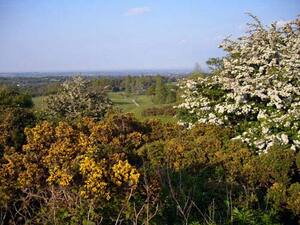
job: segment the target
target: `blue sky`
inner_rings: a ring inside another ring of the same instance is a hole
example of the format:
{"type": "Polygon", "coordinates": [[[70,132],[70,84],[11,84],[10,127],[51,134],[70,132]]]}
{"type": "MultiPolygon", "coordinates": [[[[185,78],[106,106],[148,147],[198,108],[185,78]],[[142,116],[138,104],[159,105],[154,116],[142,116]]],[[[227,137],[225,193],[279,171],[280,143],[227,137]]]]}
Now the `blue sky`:
{"type": "Polygon", "coordinates": [[[237,37],[245,32],[246,24],[250,19],[245,13],[250,12],[260,18],[266,25],[276,20],[285,21],[295,18],[300,12],[300,0],[178,0],[157,0],[153,1],[139,0],[30,0],[0,0],[0,72],[51,71],[103,70],[152,69],[192,69],[196,61],[203,65],[209,57],[222,55],[222,50],[217,48],[223,38],[228,36],[237,37]]]}

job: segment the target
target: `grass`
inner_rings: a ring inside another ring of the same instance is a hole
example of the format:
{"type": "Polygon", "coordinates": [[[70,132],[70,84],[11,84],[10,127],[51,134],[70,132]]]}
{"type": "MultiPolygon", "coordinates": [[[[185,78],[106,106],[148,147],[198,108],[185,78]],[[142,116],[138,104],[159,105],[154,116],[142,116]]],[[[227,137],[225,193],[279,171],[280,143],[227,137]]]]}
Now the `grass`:
{"type": "Polygon", "coordinates": [[[162,120],[164,122],[177,122],[177,118],[170,116],[143,116],[142,113],[145,109],[152,107],[161,107],[166,105],[158,105],[152,102],[152,100],[150,96],[144,95],[132,95],[128,96],[123,92],[110,92],[108,95],[114,104],[115,105],[125,112],[133,113],[137,118],[141,120],[150,119],[150,118],[154,119],[154,118],[162,120]]]}
{"type": "Polygon", "coordinates": [[[46,96],[39,96],[37,97],[33,97],[34,109],[35,110],[44,110],[46,108],[45,97],[46,96]]]}
{"type": "MultiPolygon", "coordinates": [[[[133,113],[135,117],[139,119],[139,120],[154,119],[158,119],[164,122],[177,122],[177,118],[170,116],[143,116],[142,113],[145,109],[152,107],[161,107],[166,105],[158,105],[152,102],[152,100],[150,96],[144,95],[132,95],[128,96],[123,92],[109,92],[108,95],[109,97],[112,101],[115,106],[119,108],[124,112],[126,112],[133,113]]],[[[33,100],[34,104],[34,108],[36,111],[43,110],[46,108],[45,100],[45,96],[41,96],[37,97],[34,97],[33,100]]]]}

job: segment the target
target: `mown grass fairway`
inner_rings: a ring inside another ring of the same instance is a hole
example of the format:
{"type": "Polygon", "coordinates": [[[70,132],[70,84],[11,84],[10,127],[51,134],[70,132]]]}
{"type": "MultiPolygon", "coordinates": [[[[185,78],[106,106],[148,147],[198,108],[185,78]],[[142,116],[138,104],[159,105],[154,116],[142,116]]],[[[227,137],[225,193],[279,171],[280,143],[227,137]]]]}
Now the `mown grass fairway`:
{"type": "Polygon", "coordinates": [[[138,119],[143,120],[153,118],[159,119],[163,121],[164,122],[177,122],[177,118],[170,116],[146,116],[146,117],[142,115],[143,110],[144,110],[151,107],[156,107],[165,106],[163,105],[158,105],[152,102],[152,100],[150,96],[144,95],[131,95],[127,96],[124,92],[110,92],[108,95],[112,101],[115,106],[119,107],[122,111],[127,112],[133,113],[138,119]]]}

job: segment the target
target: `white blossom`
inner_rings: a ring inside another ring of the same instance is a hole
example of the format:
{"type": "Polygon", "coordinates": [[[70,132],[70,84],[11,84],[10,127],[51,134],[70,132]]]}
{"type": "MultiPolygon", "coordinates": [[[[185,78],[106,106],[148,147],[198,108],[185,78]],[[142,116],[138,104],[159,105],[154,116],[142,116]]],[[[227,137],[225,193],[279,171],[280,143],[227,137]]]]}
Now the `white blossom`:
{"type": "Polygon", "coordinates": [[[184,79],[180,85],[184,93],[183,96],[184,101],[177,107],[187,111],[193,119],[193,124],[195,120],[199,123],[213,123],[226,126],[239,126],[245,122],[248,124],[246,130],[240,134],[241,139],[250,145],[260,149],[264,148],[268,149],[276,143],[283,144],[295,143],[293,148],[300,149],[300,29],[300,19],[297,19],[277,28],[275,23],[269,28],[262,27],[260,24],[256,24],[256,29],[247,36],[243,37],[236,41],[230,40],[226,40],[221,46],[228,54],[223,61],[224,69],[218,74],[207,77],[201,77],[196,80],[184,79]]]}

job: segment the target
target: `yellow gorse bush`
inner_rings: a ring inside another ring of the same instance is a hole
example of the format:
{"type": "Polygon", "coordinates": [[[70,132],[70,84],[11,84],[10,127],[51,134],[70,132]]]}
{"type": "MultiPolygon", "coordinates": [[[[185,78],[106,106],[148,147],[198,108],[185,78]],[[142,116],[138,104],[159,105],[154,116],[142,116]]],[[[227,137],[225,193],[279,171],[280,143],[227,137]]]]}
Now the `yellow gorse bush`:
{"type": "Polygon", "coordinates": [[[87,198],[90,196],[104,196],[105,199],[109,200],[110,198],[110,192],[108,187],[109,183],[104,179],[108,176],[108,171],[106,171],[106,160],[104,159],[97,163],[92,159],[88,157],[84,157],[80,163],[80,171],[83,176],[84,176],[85,182],[84,180],[84,185],[80,193],[83,197],[87,198]]]}
{"type": "MultiPolygon", "coordinates": [[[[294,215],[299,215],[299,201],[300,185],[292,179],[298,170],[296,163],[296,154],[288,148],[273,147],[266,153],[258,155],[240,141],[231,139],[235,134],[229,129],[207,124],[198,124],[187,130],[175,124],[163,124],[157,121],[139,122],[129,115],[111,114],[101,121],[97,122],[89,118],[82,119],[77,124],[64,122],[57,123],[43,122],[25,130],[27,141],[19,153],[12,148],[8,149],[1,162],[0,173],[0,202],[2,207],[17,201],[16,196],[23,200],[22,210],[34,206],[38,212],[35,217],[46,216],[53,225],[53,213],[62,225],[72,217],[76,217],[76,223],[81,223],[83,217],[99,222],[102,218],[108,225],[120,215],[124,221],[131,221],[140,212],[137,224],[142,224],[150,213],[163,213],[170,205],[175,208],[186,203],[184,199],[191,199],[195,204],[207,206],[211,205],[209,195],[216,199],[217,207],[225,207],[221,201],[227,200],[226,194],[232,193],[232,207],[258,207],[260,200],[276,211],[288,211],[294,215]],[[36,207],[36,202],[40,204],[41,208],[36,207]],[[173,198],[178,202],[174,205],[173,198]],[[46,210],[51,210],[51,216],[46,210]]],[[[43,217],[37,224],[45,221],[43,217]]]]}
{"type": "Polygon", "coordinates": [[[48,122],[43,122],[32,128],[28,128],[25,132],[27,136],[27,144],[23,146],[23,162],[24,169],[19,175],[18,179],[21,187],[28,187],[35,184],[39,187],[45,185],[50,185],[59,186],[63,188],[71,187],[75,184],[80,191],[81,196],[85,198],[103,198],[109,200],[111,197],[111,193],[121,189],[128,190],[129,188],[136,189],[140,175],[138,171],[126,158],[126,154],[117,153],[125,147],[136,147],[140,145],[142,141],[142,134],[125,127],[131,122],[135,122],[130,119],[130,117],[124,117],[128,119],[127,124],[123,122],[123,131],[118,133],[118,127],[110,123],[119,122],[119,117],[109,119],[103,122],[95,122],[86,118],[76,125],[72,125],[65,122],[60,122],[57,126],[48,122]],[[114,128],[108,131],[108,127],[114,128]],[[106,146],[110,146],[109,151],[106,146]]]}
{"type": "Polygon", "coordinates": [[[127,160],[124,161],[120,160],[117,163],[112,166],[112,180],[116,185],[120,186],[124,183],[128,183],[129,186],[132,187],[136,186],[138,183],[139,178],[140,174],[138,172],[133,166],[129,164],[127,160]]]}

